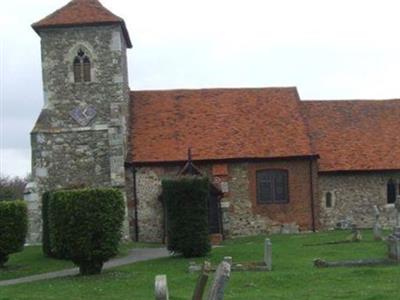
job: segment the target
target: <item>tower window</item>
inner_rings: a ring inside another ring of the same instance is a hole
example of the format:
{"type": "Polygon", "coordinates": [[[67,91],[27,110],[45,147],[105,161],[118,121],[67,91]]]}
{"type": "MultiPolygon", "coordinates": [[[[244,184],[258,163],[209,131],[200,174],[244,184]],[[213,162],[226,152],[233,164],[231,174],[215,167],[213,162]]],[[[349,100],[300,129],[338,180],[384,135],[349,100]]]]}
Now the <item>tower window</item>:
{"type": "Polygon", "coordinates": [[[390,179],[387,184],[387,203],[395,203],[396,199],[396,187],[395,182],[391,179],[390,179]]]}
{"type": "Polygon", "coordinates": [[[89,58],[84,52],[81,48],[77,54],[77,55],[74,60],[73,65],[74,81],[77,82],[90,82],[91,80],[91,63],[89,58]]]}

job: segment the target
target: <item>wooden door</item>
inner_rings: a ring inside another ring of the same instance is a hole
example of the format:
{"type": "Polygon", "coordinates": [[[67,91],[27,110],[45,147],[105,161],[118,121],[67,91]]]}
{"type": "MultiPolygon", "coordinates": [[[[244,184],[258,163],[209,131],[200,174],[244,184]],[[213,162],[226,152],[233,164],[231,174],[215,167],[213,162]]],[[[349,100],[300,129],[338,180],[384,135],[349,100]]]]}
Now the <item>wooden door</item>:
{"type": "Polygon", "coordinates": [[[220,203],[218,195],[211,193],[210,192],[208,204],[209,230],[209,234],[213,234],[222,233],[221,226],[221,214],[220,203]]]}

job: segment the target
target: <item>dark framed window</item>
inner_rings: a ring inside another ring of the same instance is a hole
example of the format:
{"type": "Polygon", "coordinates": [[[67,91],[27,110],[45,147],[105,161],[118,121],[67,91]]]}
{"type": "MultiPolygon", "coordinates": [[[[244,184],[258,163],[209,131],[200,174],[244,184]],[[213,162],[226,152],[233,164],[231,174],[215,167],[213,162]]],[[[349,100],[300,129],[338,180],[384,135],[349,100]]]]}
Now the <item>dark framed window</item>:
{"type": "Polygon", "coordinates": [[[395,182],[391,179],[390,179],[387,184],[387,203],[395,203],[396,201],[396,186],[395,182]]]}
{"type": "Polygon", "coordinates": [[[332,193],[330,192],[326,192],[325,197],[325,202],[326,208],[331,208],[332,206],[332,193]]]}
{"type": "Polygon", "coordinates": [[[289,203],[288,186],[288,170],[261,170],[256,172],[257,192],[257,202],[261,204],[284,203],[289,203]]]}
{"type": "Polygon", "coordinates": [[[74,81],[77,82],[90,82],[91,80],[91,63],[89,57],[80,49],[77,54],[77,55],[74,60],[73,65],[74,81]]]}

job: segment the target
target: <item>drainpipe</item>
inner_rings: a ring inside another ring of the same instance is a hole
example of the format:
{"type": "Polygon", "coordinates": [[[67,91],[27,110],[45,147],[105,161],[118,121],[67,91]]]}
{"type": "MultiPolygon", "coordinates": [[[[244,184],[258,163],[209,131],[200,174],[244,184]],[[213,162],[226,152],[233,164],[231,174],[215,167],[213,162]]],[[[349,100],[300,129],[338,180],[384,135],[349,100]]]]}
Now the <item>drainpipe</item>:
{"type": "Polygon", "coordinates": [[[316,230],[315,220],[315,216],[314,197],[314,188],[313,179],[312,164],[312,160],[311,158],[309,164],[310,182],[310,198],[311,204],[310,202],[311,208],[312,226],[312,231],[315,232],[316,230]]]}
{"type": "Polygon", "coordinates": [[[136,169],[133,164],[130,164],[131,168],[133,181],[133,189],[134,207],[134,211],[135,229],[135,241],[138,242],[139,240],[139,234],[138,215],[138,199],[137,194],[136,175],[136,169]]]}

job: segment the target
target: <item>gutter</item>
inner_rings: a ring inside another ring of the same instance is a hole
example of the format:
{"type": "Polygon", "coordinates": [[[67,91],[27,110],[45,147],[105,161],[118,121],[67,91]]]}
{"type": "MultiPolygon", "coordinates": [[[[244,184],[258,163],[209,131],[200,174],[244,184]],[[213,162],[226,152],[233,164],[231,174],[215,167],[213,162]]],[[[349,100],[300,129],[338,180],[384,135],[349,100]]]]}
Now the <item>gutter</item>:
{"type": "MultiPolygon", "coordinates": [[[[245,162],[249,161],[254,162],[276,161],[283,160],[301,160],[318,159],[320,158],[319,154],[312,154],[314,155],[293,156],[271,157],[250,157],[228,158],[202,159],[193,159],[193,161],[199,164],[204,163],[226,163],[245,162]]],[[[129,164],[134,164],[138,166],[145,166],[158,165],[183,164],[187,162],[187,160],[156,160],[148,161],[140,161],[129,162],[129,164]]]]}
{"type": "Polygon", "coordinates": [[[138,200],[137,193],[136,174],[136,169],[133,163],[130,163],[126,162],[125,165],[126,166],[131,170],[132,174],[132,190],[134,205],[134,220],[135,224],[134,225],[135,229],[134,238],[136,242],[139,242],[139,233],[138,214],[138,200]]]}

